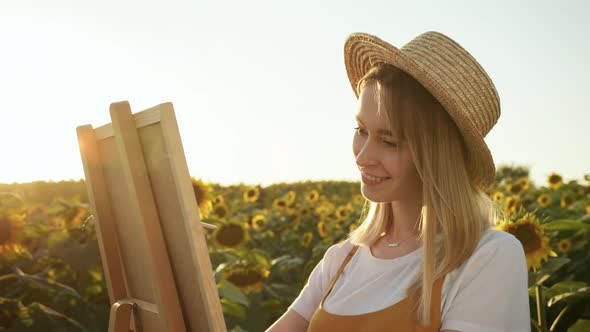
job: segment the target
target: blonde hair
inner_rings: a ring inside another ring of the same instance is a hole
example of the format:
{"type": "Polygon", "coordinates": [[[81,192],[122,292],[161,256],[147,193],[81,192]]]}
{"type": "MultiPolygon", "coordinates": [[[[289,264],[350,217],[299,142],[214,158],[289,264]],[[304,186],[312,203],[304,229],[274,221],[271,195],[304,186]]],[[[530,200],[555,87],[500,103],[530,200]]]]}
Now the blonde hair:
{"type": "MultiPolygon", "coordinates": [[[[384,64],[372,68],[359,82],[356,91],[360,93],[370,83],[376,84],[378,112],[383,112],[390,129],[406,142],[409,149],[416,169],[422,182],[422,207],[418,224],[423,250],[423,260],[420,273],[416,279],[406,290],[406,296],[418,299],[414,304],[415,319],[425,326],[431,323],[430,311],[434,281],[458,267],[469,258],[477,246],[483,232],[496,224],[503,215],[501,208],[482,190],[475,186],[465,164],[467,151],[460,133],[453,120],[436,99],[418,82],[408,74],[395,67],[384,64]],[[436,243],[436,234],[442,234],[443,240],[436,243]]],[[[377,203],[371,202],[366,216],[360,225],[347,235],[353,245],[370,246],[393,224],[392,203],[377,203]]]]}

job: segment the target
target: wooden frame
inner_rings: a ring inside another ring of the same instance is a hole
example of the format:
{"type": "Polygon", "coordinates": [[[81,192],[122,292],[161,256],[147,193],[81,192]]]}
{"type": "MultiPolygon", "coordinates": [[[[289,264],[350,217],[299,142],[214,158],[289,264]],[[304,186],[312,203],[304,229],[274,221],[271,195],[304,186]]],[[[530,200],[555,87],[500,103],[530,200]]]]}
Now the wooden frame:
{"type": "Polygon", "coordinates": [[[133,330],[146,332],[227,331],[203,229],[216,227],[201,222],[172,104],[167,102],[132,115],[128,101],[110,104],[110,114],[112,122],[94,129],[90,124],[76,127],[90,204],[95,217],[101,257],[111,304],[109,331],[114,332],[133,330]]]}

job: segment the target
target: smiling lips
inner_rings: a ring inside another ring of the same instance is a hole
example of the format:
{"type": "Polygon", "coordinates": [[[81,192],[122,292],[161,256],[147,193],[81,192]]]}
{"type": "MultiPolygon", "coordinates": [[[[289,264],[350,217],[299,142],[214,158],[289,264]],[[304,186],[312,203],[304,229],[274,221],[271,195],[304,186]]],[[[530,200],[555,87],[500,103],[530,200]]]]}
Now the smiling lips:
{"type": "Polygon", "coordinates": [[[390,179],[390,177],[377,177],[361,172],[363,182],[367,184],[377,184],[382,182],[388,179],[390,179]]]}

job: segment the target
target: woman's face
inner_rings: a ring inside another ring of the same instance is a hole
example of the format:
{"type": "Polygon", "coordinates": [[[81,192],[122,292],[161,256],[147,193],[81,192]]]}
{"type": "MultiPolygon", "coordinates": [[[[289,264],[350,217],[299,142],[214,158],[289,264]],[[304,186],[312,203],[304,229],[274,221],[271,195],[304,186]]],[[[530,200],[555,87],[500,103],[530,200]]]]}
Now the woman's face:
{"type": "Polygon", "coordinates": [[[407,143],[400,141],[396,134],[388,132],[387,121],[383,114],[377,114],[377,85],[373,83],[368,83],[359,96],[359,106],[356,119],[359,129],[355,130],[353,141],[353,153],[361,174],[361,192],[366,199],[378,203],[402,200],[421,200],[421,181],[413,163],[407,143]],[[366,174],[379,178],[376,182],[374,178],[366,179],[366,174]]]}

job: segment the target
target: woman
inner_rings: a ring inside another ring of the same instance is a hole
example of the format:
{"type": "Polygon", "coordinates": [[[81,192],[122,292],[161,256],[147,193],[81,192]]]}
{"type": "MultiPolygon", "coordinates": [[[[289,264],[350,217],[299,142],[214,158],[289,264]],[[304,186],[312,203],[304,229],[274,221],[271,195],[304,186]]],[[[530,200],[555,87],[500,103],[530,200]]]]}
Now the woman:
{"type": "Polygon", "coordinates": [[[361,192],[370,203],[369,212],[360,226],[350,233],[346,240],[331,246],[312,272],[304,288],[286,313],[266,331],[490,331],[530,331],[530,326],[526,259],[522,245],[513,235],[490,228],[502,217],[501,212],[484,191],[493,184],[495,173],[493,158],[483,139],[497,121],[500,114],[499,98],[493,83],[478,62],[460,45],[445,35],[432,31],[421,34],[399,49],[374,36],[362,33],[351,34],[345,44],[345,61],[348,77],[359,102],[353,145],[353,151],[362,179],[361,192]]]}

